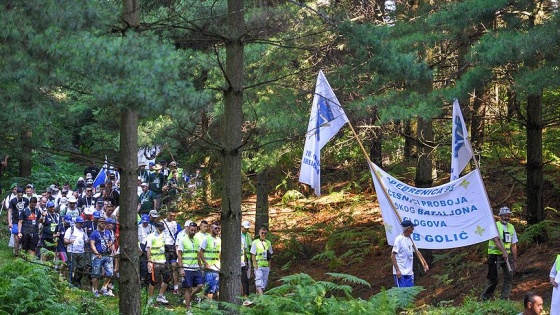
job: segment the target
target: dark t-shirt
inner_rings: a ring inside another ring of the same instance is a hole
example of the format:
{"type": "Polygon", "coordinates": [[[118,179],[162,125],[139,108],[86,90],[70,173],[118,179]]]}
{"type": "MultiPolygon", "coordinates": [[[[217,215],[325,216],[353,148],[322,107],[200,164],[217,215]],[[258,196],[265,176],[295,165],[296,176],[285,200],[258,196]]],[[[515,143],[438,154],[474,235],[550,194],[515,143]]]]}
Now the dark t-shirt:
{"type": "Polygon", "coordinates": [[[23,198],[19,199],[16,197],[11,200],[10,201],[9,206],[11,210],[12,208],[12,224],[17,225],[19,219],[19,215],[22,210],[28,207],[29,203],[29,199],[22,197],[23,198]]]}
{"type": "Polygon", "coordinates": [[[164,175],[160,172],[159,174],[155,173],[150,174],[150,179],[149,188],[150,190],[157,194],[161,194],[162,192],[163,185],[165,184],[165,179],[164,175]]]}
{"type": "Polygon", "coordinates": [[[154,193],[150,190],[145,191],[147,192],[142,192],[138,199],[140,204],[140,211],[139,209],[140,214],[148,214],[150,210],[152,210],[154,206],[154,193]]]}
{"type": "Polygon", "coordinates": [[[20,211],[19,216],[19,220],[23,220],[22,225],[22,229],[21,234],[29,234],[38,233],[39,229],[39,220],[41,217],[41,212],[38,208],[31,209],[27,206],[24,210],[20,211]]]}
{"type": "Polygon", "coordinates": [[[52,232],[56,232],[62,222],[60,215],[56,213],[47,213],[45,216],[43,224],[43,239],[50,239],[52,238],[54,233],[52,232]]]}

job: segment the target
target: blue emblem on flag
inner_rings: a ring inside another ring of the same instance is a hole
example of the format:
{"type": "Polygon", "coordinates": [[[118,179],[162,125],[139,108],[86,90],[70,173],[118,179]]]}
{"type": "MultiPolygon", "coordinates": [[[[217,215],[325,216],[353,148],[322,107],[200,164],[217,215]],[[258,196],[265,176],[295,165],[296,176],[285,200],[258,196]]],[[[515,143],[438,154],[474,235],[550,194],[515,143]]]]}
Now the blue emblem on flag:
{"type": "Polygon", "coordinates": [[[335,118],[329,103],[328,100],[321,96],[319,96],[318,105],[316,128],[316,137],[318,142],[320,139],[320,128],[324,126],[329,126],[329,122],[334,120],[335,118]]]}
{"type": "Polygon", "coordinates": [[[454,151],[453,153],[455,158],[458,158],[459,151],[464,145],[465,147],[465,141],[463,133],[463,126],[460,117],[455,117],[455,141],[453,144],[454,151]]]}

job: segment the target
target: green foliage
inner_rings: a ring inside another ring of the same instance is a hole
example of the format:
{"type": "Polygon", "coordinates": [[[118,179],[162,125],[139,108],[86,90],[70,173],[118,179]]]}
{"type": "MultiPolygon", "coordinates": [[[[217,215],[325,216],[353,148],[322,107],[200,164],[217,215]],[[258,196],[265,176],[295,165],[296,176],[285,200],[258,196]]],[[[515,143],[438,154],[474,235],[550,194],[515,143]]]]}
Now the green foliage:
{"type": "Polygon", "coordinates": [[[58,298],[61,292],[57,274],[50,272],[49,268],[42,266],[28,263],[22,260],[15,260],[14,262],[3,266],[0,270],[3,276],[0,280],[0,314],[76,314],[76,309],[72,306],[61,303],[58,298]]]}
{"type": "MultiPolygon", "coordinates": [[[[417,287],[401,289],[391,289],[380,293],[374,296],[368,301],[353,297],[349,294],[352,292],[351,287],[327,281],[316,281],[306,274],[295,274],[281,279],[283,284],[268,291],[266,295],[254,297],[255,306],[241,309],[241,314],[315,314],[320,315],[344,313],[351,314],[396,314],[397,310],[409,307],[414,300],[414,298],[423,288],[417,287]]],[[[370,286],[367,282],[356,277],[342,274],[327,274],[337,279],[356,284],[370,286]]]]}
{"type": "Polygon", "coordinates": [[[504,300],[500,300],[484,302],[479,302],[476,298],[466,299],[462,306],[430,306],[424,307],[420,310],[412,310],[405,313],[408,315],[507,315],[518,314],[520,309],[522,309],[521,303],[504,300]]]}
{"type": "Polygon", "coordinates": [[[284,205],[292,201],[295,201],[300,199],[305,198],[299,191],[295,190],[289,190],[283,195],[282,200],[282,202],[284,205]]]}

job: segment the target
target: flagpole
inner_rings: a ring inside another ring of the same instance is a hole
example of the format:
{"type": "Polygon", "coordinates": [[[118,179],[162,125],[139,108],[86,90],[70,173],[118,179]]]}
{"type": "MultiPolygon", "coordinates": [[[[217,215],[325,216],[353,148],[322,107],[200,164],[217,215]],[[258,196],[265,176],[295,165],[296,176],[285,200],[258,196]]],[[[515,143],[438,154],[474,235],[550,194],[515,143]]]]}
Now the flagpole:
{"type": "MultiPolygon", "coordinates": [[[[373,163],[370,159],[363,145],[351,123],[348,120],[348,124],[363,153],[365,156],[371,171],[373,169],[373,163]]],[[[411,239],[414,249],[425,271],[429,269],[428,265],[423,256],[419,250],[416,246],[413,240],[411,239]]],[[[390,200],[387,190],[385,186],[379,177],[379,176],[375,171],[372,172],[379,182],[387,199],[390,200]]],[[[399,222],[402,222],[402,219],[397,210],[392,202],[390,202],[393,211],[399,220],[399,222]]]]}

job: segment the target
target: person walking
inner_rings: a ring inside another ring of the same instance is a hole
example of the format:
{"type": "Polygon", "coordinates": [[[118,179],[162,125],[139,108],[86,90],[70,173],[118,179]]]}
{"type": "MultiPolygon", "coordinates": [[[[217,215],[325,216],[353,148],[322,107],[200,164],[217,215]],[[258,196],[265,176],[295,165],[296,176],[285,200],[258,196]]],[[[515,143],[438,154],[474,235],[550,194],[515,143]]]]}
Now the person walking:
{"type": "Polygon", "coordinates": [[[560,290],[559,286],[560,282],[560,254],[558,254],[552,267],[549,274],[550,282],[553,287],[551,303],[550,315],[560,315],[560,290]]]}
{"type": "Polygon", "coordinates": [[[180,268],[180,274],[183,279],[183,285],[185,288],[184,297],[187,310],[187,315],[192,315],[191,304],[192,297],[202,289],[204,283],[200,266],[198,251],[200,247],[200,244],[198,239],[194,237],[197,230],[197,224],[191,221],[185,228],[186,230],[186,237],[181,238],[177,246],[177,251],[178,261],[180,268]]]}
{"type": "Polygon", "coordinates": [[[218,293],[219,289],[219,274],[221,266],[220,262],[221,248],[221,239],[219,236],[221,229],[217,223],[211,224],[211,232],[202,241],[199,250],[199,258],[205,270],[205,282],[207,286],[205,293],[209,299],[212,299],[214,295],[218,293]]]}
{"type": "MultiPolygon", "coordinates": [[[[403,220],[401,224],[402,230],[403,232],[395,238],[391,254],[391,258],[393,269],[393,276],[396,287],[414,287],[414,281],[413,260],[414,256],[414,245],[410,237],[413,233],[416,225],[409,220],[403,220]]],[[[425,271],[428,271],[427,266],[425,271]]]]}
{"type": "Polygon", "coordinates": [[[255,285],[258,295],[262,295],[267,285],[271,266],[271,256],[273,252],[272,246],[270,241],[266,239],[268,233],[268,229],[265,225],[259,229],[259,238],[254,240],[252,243],[251,249],[250,251],[254,268],[255,280],[255,285]]]}
{"type": "Polygon", "coordinates": [[[81,288],[81,281],[85,271],[87,259],[86,258],[85,248],[87,244],[87,235],[83,228],[85,221],[82,217],[77,217],[76,220],[75,225],[67,229],[64,234],[63,241],[67,247],[67,251],[69,268],[69,284],[81,288]]]}
{"type": "Polygon", "coordinates": [[[491,298],[497,286],[499,280],[498,273],[498,266],[502,268],[504,281],[501,296],[502,299],[509,299],[513,284],[513,274],[515,270],[515,263],[517,259],[517,246],[518,238],[514,226],[510,222],[512,211],[507,207],[502,207],[499,211],[500,220],[496,223],[498,231],[498,236],[490,240],[488,244],[488,273],[487,275],[488,283],[485,289],[481,295],[481,299],[485,301],[491,298]]]}

